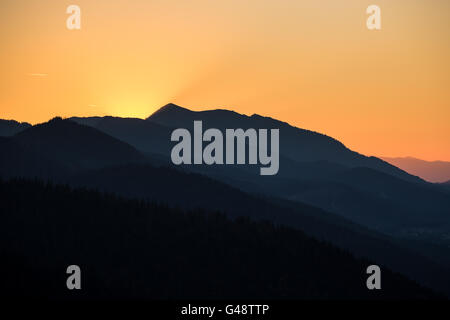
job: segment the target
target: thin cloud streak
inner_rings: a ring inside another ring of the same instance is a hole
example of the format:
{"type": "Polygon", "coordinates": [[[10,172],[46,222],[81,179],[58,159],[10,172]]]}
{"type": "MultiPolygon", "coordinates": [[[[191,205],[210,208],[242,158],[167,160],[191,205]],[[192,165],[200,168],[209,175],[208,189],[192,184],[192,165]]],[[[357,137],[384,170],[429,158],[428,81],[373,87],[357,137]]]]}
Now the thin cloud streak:
{"type": "Polygon", "coordinates": [[[46,73],[30,73],[27,75],[34,77],[46,77],[49,75],[46,73]]]}

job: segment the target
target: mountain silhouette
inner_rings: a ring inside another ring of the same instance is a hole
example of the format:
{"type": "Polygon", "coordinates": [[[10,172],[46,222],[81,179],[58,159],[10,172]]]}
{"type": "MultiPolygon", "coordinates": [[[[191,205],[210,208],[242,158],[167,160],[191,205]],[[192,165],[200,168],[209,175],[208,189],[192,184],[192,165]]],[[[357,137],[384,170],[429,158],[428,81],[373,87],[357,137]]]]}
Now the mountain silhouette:
{"type": "Polygon", "coordinates": [[[62,163],[67,167],[73,170],[96,168],[127,163],[133,163],[145,161],[145,157],[133,147],[110,136],[88,126],[80,125],[72,121],[59,118],[55,118],[48,122],[33,126],[15,135],[12,140],[23,148],[42,155],[55,161],[62,163]]]}
{"type": "Polygon", "coordinates": [[[393,176],[368,168],[360,167],[346,170],[331,176],[320,182],[306,182],[301,186],[279,189],[280,196],[284,193],[287,198],[304,202],[338,213],[355,222],[390,233],[395,234],[401,230],[405,231],[407,226],[433,229],[435,227],[449,226],[450,198],[441,188],[431,185],[411,183],[393,176]]]}
{"type": "Polygon", "coordinates": [[[64,164],[52,159],[51,155],[48,157],[44,154],[29,149],[22,146],[11,138],[7,137],[0,137],[0,177],[6,178],[17,177],[33,177],[49,179],[54,179],[59,178],[69,172],[69,169],[64,164]]]}
{"type": "Polygon", "coordinates": [[[93,127],[117,139],[125,142],[133,146],[142,152],[154,155],[159,154],[166,156],[170,153],[170,146],[167,142],[167,137],[170,137],[171,129],[167,127],[140,119],[134,118],[126,118],[108,117],[91,117],[89,118],[73,117],[68,120],[70,120],[83,125],[93,127]]]}
{"type": "Polygon", "coordinates": [[[440,161],[426,161],[411,157],[396,157],[398,158],[383,157],[382,159],[412,174],[420,177],[427,181],[436,183],[448,181],[450,178],[450,162],[440,161]]]}
{"type": "Polygon", "coordinates": [[[76,122],[91,125],[98,129],[132,145],[145,154],[159,155],[160,164],[172,165],[169,156],[173,144],[170,140],[170,133],[174,128],[183,127],[192,130],[193,120],[202,120],[204,129],[212,127],[221,129],[232,128],[280,128],[280,169],[277,175],[272,177],[259,176],[257,167],[248,165],[179,166],[184,170],[201,173],[251,193],[259,193],[302,202],[340,214],[346,218],[371,228],[394,235],[402,234],[408,237],[416,237],[416,228],[425,228],[432,233],[438,228],[440,234],[445,237],[442,226],[449,229],[448,217],[450,210],[450,201],[444,188],[428,184],[420,178],[409,174],[378,158],[364,156],[350,150],[337,140],[322,134],[294,127],[284,122],[257,115],[249,116],[226,110],[215,110],[195,112],[173,104],[167,104],[145,120],[113,118],[72,118],[76,122]]]}
{"type": "Polygon", "coordinates": [[[201,173],[251,193],[258,193],[306,203],[341,215],[346,218],[368,227],[392,234],[401,233],[408,236],[415,234],[415,229],[424,227],[431,231],[437,226],[441,233],[443,226],[450,228],[447,217],[450,210],[450,198],[439,186],[432,186],[378,159],[365,157],[347,149],[342,143],[324,135],[297,128],[273,119],[256,116],[249,117],[225,110],[195,112],[170,104],[155,112],[148,120],[109,117],[75,118],[68,120],[55,119],[47,123],[31,127],[15,135],[12,139],[22,147],[73,170],[102,168],[106,166],[143,162],[171,166],[169,155],[172,144],[169,138],[172,129],[169,125],[191,127],[191,121],[200,119],[214,127],[249,128],[263,128],[279,127],[281,131],[281,153],[279,174],[273,177],[258,176],[255,166],[244,165],[224,166],[181,166],[183,170],[201,173]],[[311,161],[295,159],[294,149],[310,149],[303,155],[311,161]],[[305,144],[317,146],[306,148],[305,144]]]}
{"type": "Polygon", "coordinates": [[[11,136],[32,126],[31,125],[31,124],[24,122],[21,123],[14,120],[4,120],[0,119],[0,136],[7,137],[7,136],[11,136]]]}
{"type": "Polygon", "coordinates": [[[162,108],[148,119],[105,117],[73,118],[64,120],[59,118],[26,129],[10,137],[1,138],[0,173],[2,177],[38,177],[74,186],[109,192],[129,198],[150,200],[189,210],[200,208],[213,212],[219,211],[234,219],[245,217],[258,221],[265,220],[300,230],[313,237],[327,241],[356,255],[379,261],[395,271],[400,272],[425,285],[450,293],[450,279],[446,276],[450,262],[450,254],[445,236],[449,231],[450,194],[444,187],[428,183],[378,159],[365,157],[345,148],[340,142],[321,134],[293,127],[273,119],[256,116],[249,117],[225,110],[206,111],[198,113],[171,104],[162,108]],[[202,121],[201,117],[224,128],[269,128],[279,126],[284,129],[280,135],[280,142],[284,140],[283,132],[292,141],[285,144],[280,159],[279,175],[267,177],[260,176],[254,166],[245,165],[223,166],[173,166],[169,157],[171,147],[170,134],[177,124],[191,129],[193,119],[202,121]],[[313,148],[301,159],[296,159],[295,139],[305,151],[309,144],[317,143],[318,147],[313,148]]]}
{"type": "MultiPolygon", "coordinates": [[[[154,154],[161,154],[167,158],[173,145],[170,141],[170,134],[176,128],[185,128],[192,129],[194,120],[202,120],[204,129],[211,128],[217,128],[223,130],[227,128],[241,128],[245,129],[252,128],[279,128],[282,139],[280,139],[280,155],[284,162],[291,162],[286,166],[280,166],[281,174],[289,177],[302,171],[312,176],[323,175],[323,167],[328,165],[344,167],[368,167],[414,182],[423,182],[418,177],[412,176],[392,165],[377,158],[364,156],[350,150],[337,140],[319,133],[290,126],[289,124],[271,118],[254,115],[250,117],[226,110],[215,110],[195,112],[170,103],[159,109],[144,121],[140,119],[105,117],[101,118],[97,117],[84,118],[76,117],[69,119],[78,123],[91,126],[134,146],[142,152],[154,154]],[[312,163],[316,166],[315,171],[310,171],[311,166],[303,170],[297,166],[304,163],[308,166],[312,163]],[[287,170],[293,163],[296,163],[291,170],[287,170]]],[[[170,163],[168,158],[166,163],[170,163]]]]}
{"type": "Polygon", "coordinates": [[[450,192],[450,181],[448,181],[446,182],[438,184],[440,185],[448,191],[450,192]]]}
{"type": "Polygon", "coordinates": [[[262,116],[255,114],[249,117],[229,110],[212,110],[196,112],[181,107],[174,104],[168,104],[151,115],[147,120],[153,122],[172,128],[192,128],[193,121],[202,119],[204,131],[208,128],[217,128],[223,130],[227,128],[240,128],[244,129],[253,128],[257,129],[262,128],[270,129],[274,128],[278,128],[280,132],[280,154],[292,160],[299,162],[329,161],[349,167],[357,167],[361,166],[375,169],[404,179],[409,181],[420,182],[419,178],[412,176],[392,165],[380,159],[373,157],[367,157],[348,149],[340,142],[330,137],[320,133],[294,127],[285,122],[262,116]]]}

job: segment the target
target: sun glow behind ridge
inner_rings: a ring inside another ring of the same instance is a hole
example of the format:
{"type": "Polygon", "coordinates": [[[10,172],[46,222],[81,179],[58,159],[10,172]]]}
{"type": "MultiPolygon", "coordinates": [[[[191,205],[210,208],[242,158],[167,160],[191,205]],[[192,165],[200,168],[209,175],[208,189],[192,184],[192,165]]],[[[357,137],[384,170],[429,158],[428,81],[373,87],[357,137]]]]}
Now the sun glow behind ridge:
{"type": "Polygon", "coordinates": [[[107,115],[145,118],[162,105],[171,102],[196,110],[224,107],[245,114],[256,113],[273,117],[307,129],[318,131],[337,138],[351,148],[368,155],[413,156],[428,160],[450,160],[450,61],[450,33],[449,20],[450,5],[448,1],[376,1],[382,9],[382,30],[373,33],[365,28],[365,8],[373,2],[356,0],[341,2],[329,0],[319,2],[311,0],[216,1],[198,0],[186,1],[164,0],[144,1],[136,0],[98,1],[76,0],[82,11],[82,29],[75,32],[65,29],[66,7],[72,2],[44,0],[3,0],[0,15],[0,117],[35,123],[45,121],[54,116],[80,116],[107,115]]]}

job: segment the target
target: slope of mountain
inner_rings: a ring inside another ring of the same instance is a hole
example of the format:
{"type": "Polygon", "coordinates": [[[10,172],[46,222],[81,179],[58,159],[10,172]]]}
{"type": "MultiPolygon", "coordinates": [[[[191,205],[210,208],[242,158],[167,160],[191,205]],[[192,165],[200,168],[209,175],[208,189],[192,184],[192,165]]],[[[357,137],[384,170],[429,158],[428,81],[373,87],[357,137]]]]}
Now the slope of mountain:
{"type": "Polygon", "coordinates": [[[181,166],[184,170],[202,173],[248,192],[265,194],[303,202],[334,212],[368,227],[395,235],[401,235],[414,238],[425,233],[436,232],[436,239],[447,239],[446,235],[450,228],[449,222],[450,204],[448,193],[441,186],[433,186],[377,158],[363,156],[348,149],[340,142],[321,134],[293,127],[283,122],[255,115],[250,117],[226,110],[217,110],[196,112],[168,103],[145,121],[137,119],[103,118],[87,118],[74,120],[91,125],[148,153],[160,154],[162,164],[171,165],[169,157],[171,147],[175,144],[170,141],[170,133],[173,128],[184,127],[192,130],[193,120],[202,120],[204,128],[213,127],[221,129],[230,128],[280,128],[280,170],[276,176],[268,177],[259,176],[257,166],[245,165],[209,166],[181,166]]]}
{"type": "Polygon", "coordinates": [[[330,176],[325,180],[304,183],[295,187],[289,186],[278,190],[278,195],[286,197],[292,200],[297,200],[338,213],[355,222],[393,234],[401,232],[406,235],[409,230],[415,230],[418,226],[424,230],[432,230],[439,231],[450,230],[450,196],[440,188],[432,185],[409,183],[403,180],[372,169],[362,167],[349,169],[330,176]]]}
{"type": "Polygon", "coordinates": [[[133,147],[106,134],[87,126],[80,125],[72,121],[56,118],[48,122],[33,126],[15,135],[12,140],[23,148],[42,155],[54,161],[62,163],[71,170],[75,170],[92,168],[96,168],[127,163],[145,162],[146,158],[133,147]]]}
{"type": "Polygon", "coordinates": [[[450,192],[450,181],[448,181],[446,182],[438,184],[443,187],[443,188],[449,192],[450,192]]]}
{"type": "Polygon", "coordinates": [[[280,155],[298,162],[331,161],[349,167],[356,167],[360,166],[372,168],[399,177],[408,181],[417,182],[421,182],[421,179],[414,177],[382,160],[374,157],[367,157],[352,151],[347,148],[340,142],[328,136],[315,132],[294,127],[286,123],[267,117],[263,117],[259,115],[246,116],[232,111],[224,110],[212,110],[196,112],[181,107],[173,104],[168,104],[160,109],[150,116],[147,120],[153,122],[172,128],[182,128],[193,129],[193,120],[202,120],[204,131],[208,128],[217,128],[223,130],[227,128],[241,128],[245,129],[252,128],[258,129],[263,128],[269,129],[274,128],[280,129],[280,155]]]}
{"type": "Polygon", "coordinates": [[[133,146],[142,152],[150,154],[160,153],[167,156],[170,152],[170,147],[166,141],[170,139],[171,129],[155,123],[135,118],[126,118],[110,117],[89,117],[85,118],[75,117],[68,119],[77,123],[93,127],[109,135],[127,143],[133,146]]]}
{"type": "Polygon", "coordinates": [[[444,182],[450,179],[450,162],[440,161],[427,161],[414,158],[410,157],[397,157],[399,158],[382,157],[382,159],[410,173],[430,182],[439,183],[444,182]]]}
{"type": "MultiPolygon", "coordinates": [[[[412,182],[422,182],[419,178],[412,176],[401,170],[375,157],[366,157],[348,149],[341,142],[322,134],[293,127],[286,123],[269,118],[256,115],[250,117],[226,110],[216,110],[196,112],[172,104],[168,104],[157,111],[148,118],[146,123],[140,119],[104,117],[78,118],[70,118],[75,122],[91,126],[132,145],[142,151],[148,153],[158,153],[168,157],[171,149],[170,135],[173,129],[181,127],[191,129],[195,120],[202,120],[205,129],[212,127],[221,129],[230,128],[280,128],[280,152],[285,161],[293,160],[297,162],[311,163],[330,162],[341,166],[352,167],[362,166],[376,169],[412,182]]],[[[284,169],[287,176],[293,174],[284,169]]],[[[317,168],[316,173],[321,173],[321,169],[317,168]]]]}
{"type": "Polygon", "coordinates": [[[0,119],[0,136],[5,136],[3,137],[11,136],[30,127],[32,126],[28,123],[24,122],[21,123],[14,120],[4,120],[0,119]]]}
{"type": "Polygon", "coordinates": [[[185,213],[152,203],[126,200],[114,196],[40,183],[20,180],[5,183],[0,180],[0,253],[3,262],[0,267],[2,274],[7,275],[0,284],[0,295],[8,299],[21,297],[45,299],[219,299],[261,299],[265,298],[310,299],[441,299],[442,297],[383,267],[382,290],[367,290],[365,286],[365,269],[374,262],[357,259],[333,246],[307,237],[300,231],[263,222],[254,223],[246,219],[231,221],[215,213],[193,212],[185,213]],[[73,263],[82,267],[83,289],[77,296],[65,288],[64,270],[73,263]]]}
{"type": "Polygon", "coordinates": [[[447,235],[450,229],[450,195],[444,188],[431,184],[422,183],[418,184],[408,182],[404,180],[369,168],[359,167],[349,169],[332,163],[320,162],[290,164],[293,169],[288,169],[288,174],[284,173],[282,168],[277,176],[260,176],[256,173],[250,173],[244,170],[237,171],[234,166],[219,167],[202,167],[184,166],[185,170],[196,171],[232,185],[247,192],[271,195],[282,198],[306,203],[339,214],[348,219],[363,225],[395,236],[399,235],[416,238],[425,233],[435,233],[436,240],[440,239],[447,243],[447,235]]]}
{"type": "Polygon", "coordinates": [[[51,155],[48,157],[41,153],[23,147],[11,138],[5,137],[0,137],[0,177],[36,177],[50,179],[54,179],[66,175],[69,171],[67,167],[63,164],[53,160],[51,155]]]}

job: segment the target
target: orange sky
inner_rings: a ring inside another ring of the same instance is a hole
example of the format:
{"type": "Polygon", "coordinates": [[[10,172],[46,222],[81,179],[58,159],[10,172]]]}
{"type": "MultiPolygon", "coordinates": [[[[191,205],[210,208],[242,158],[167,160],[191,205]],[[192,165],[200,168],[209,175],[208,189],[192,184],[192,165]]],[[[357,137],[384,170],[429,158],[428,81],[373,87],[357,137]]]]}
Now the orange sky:
{"type": "Polygon", "coordinates": [[[145,117],[169,101],[197,110],[223,107],[247,114],[257,113],[287,121],[294,125],[324,133],[338,139],[351,148],[366,155],[411,156],[428,160],[450,160],[450,0],[423,1],[415,0],[344,0],[261,0],[255,1],[223,0],[1,0],[0,16],[0,117],[35,123],[45,121],[54,116],[74,116],[107,115],[145,117]],[[382,12],[382,31],[369,31],[366,27],[366,7],[371,4],[380,5],[382,12]],[[79,5],[82,13],[81,30],[66,29],[66,7],[71,4],[79,5]]]}

